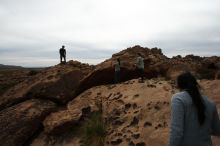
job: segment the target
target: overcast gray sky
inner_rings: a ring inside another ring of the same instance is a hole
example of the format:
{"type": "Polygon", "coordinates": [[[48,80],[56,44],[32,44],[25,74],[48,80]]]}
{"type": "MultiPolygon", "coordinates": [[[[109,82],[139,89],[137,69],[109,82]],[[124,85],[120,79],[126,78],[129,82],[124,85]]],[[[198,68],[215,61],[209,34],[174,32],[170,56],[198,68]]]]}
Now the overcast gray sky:
{"type": "Polygon", "coordinates": [[[65,44],[67,51],[67,59],[72,59],[93,64],[98,63],[110,57],[114,53],[131,46],[138,45],[145,47],[160,47],[166,56],[193,54],[203,56],[220,55],[220,0],[0,0],[0,64],[9,64],[27,66],[47,66],[59,63],[59,56],[58,51],[61,46],[65,44]]]}

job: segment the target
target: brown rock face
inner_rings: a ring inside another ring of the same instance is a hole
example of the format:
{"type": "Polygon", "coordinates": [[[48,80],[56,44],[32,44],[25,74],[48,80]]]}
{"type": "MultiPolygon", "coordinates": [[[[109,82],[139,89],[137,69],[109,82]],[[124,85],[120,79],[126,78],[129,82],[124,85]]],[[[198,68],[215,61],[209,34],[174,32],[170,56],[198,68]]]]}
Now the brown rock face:
{"type": "MultiPolygon", "coordinates": [[[[172,82],[168,81],[155,79],[153,80],[147,80],[143,83],[139,83],[135,78],[134,80],[130,80],[121,84],[113,85],[107,85],[94,87],[84,92],[70,102],[66,110],[56,112],[48,116],[44,122],[44,132],[33,141],[32,146],[43,145],[58,146],[73,145],[80,146],[83,139],[79,133],[70,135],[67,137],[63,136],[63,133],[71,133],[70,127],[78,127],[83,121],[83,117],[97,111],[102,111],[103,118],[107,126],[106,128],[107,132],[105,140],[105,146],[109,146],[116,145],[120,146],[137,145],[149,145],[158,146],[167,145],[169,137],[170,111],[170,103],[171,97],[176,91],[172,82]],[[55,137],[49,138],[51,134],[55,134],[59,132],[59,136],[55,137]]],[[[211,98],[215,102],[217,103],[218,110],[220,111],[219,101],[220,87],[220,80],[201,80],[200,83],[204,90],[204,94],[211,98]]],[[[216,146],[220,144],[217,138],[213,138],[214,146],[216,146]]]]}
{"type": "Polygon", "coordinates": [[[67,64],[63,65],[57,65],[53,67],[51,67],[39,73],[10,89],[4,94],[2,96],[0,102],[0,109],[3,109],[10,106],[26,100],[30,98],[37,98],[48,99],[60,104],[64,104],[68,101],[74,97],[76,87],[77,87],[81,79],[91,71],[92,69],[89,65],[80,63],[75,61],[69,61],[67,64]]]}
{"type": "Polygon", "coordinates": [[[74,70],[62,75],[61,75],[59,79],[51,82],[43,82],[39,83],[31,88],[26,94],[25,96],[30,97],[40,98],[49,99],[62,104],[63,103],[65,103],[71,99],[74,95],[74,91],[77,86],[79,83],[80,79],[84,78],[83,77],[83,75],[81,71],[79,70],[74,70]]]}
{"type": "Polygon", "coordinates": [[[188,71],[192,72],[197,78],[202,79],[215,79],[216,72],[220,69],[220,57],[203,57],[191,55],[188,55],[184,57],[178,56],[176,56],[165,61],[159,64],[154,66],[154,67],[158,67],[160,71],[159,70],[161,76],[166,78],[167,79],[171,80],[175,80],[178,75],[183,72],[188,71]]]}
{"type": "MultiPolygon", "coordinates": [[[[151,80],[144,83],[139,83],[138,80],[132,80],[122,84],[94,87],[84,92],[69,103],[66,110],[62,110],[51,114],[44,120],[44,132],[37,139],[33,141],[32,146],[34,146],[40,143],[44,145],[73,145],[74,141],[66,141],[66,138],[61,134],[70,132],[71,127],[77,127],[83,122],[83,118],[96,111],[101,111],[107,125],[108,125],[107,129],[106,145],[122,145],[120,146],[128,145],[132,143],[135,145],[142,145],[146,143],[147,145],[158,142],[158,146],[167,142],[164,139],[159,142],[157,141],[158,135],[161,135],[161,131],[167,134],[168,129],[167,125],[169,122],[169,104],[172,88],[169,83],[151,80]],[[58,134],[59,136],[51,139],[47,139],[49,135],[55,135],[58,134]],[[155,128],[159,129],[153,132],[155,128]],[[57,142],[55,139],[61,139],[57,142]],[[55,140],[55,143],[51,142],[55,140]]],[[[77,134],[69,136],[79,142],[82,138],[80,134],[77,134]]],[[[79,143],[75,145],[80,145],[79,143]]]]}
{"type": "Polygon", "coordinates": [[[44,127],[45,127],[44,131],[47,133],[55,135],[61,133],[70,127],[70,126],[75,124],[76,125],[85,117],[94,112],[96,112],[101,109],[98,108],[99,104],[98,100],[96,96],[89,98],[92,93],[90,92],[86,92],[84,95],[84,93],[75,99],[68,103],[67,108],[66,110],[63,110],[53,113],[46,118],[44,122],[44,127]]]}
{"type": "Polygon", "coordinates": [[[220,79],[220,71],[217,71],[215,75],[215,79],[220,79]]]}
{"type": "Polygon", "coordinates": [[[85,78],[84,78],[80,84],[78,91],[78,93],[82,93],[81,92],[94,86],[113,83],[114,81],[114,68],[113,66],[117,59],[118,58],[122,59],[121,60],[121,81],[124,81],[129,80],[134,78],[138,78],[138,74],[135,66],[137,57],[138,57],[138,53],[141,53],[143,55],[145,64],[145,77],[147,78],[158,77],[163,70],[164,69],[158,67],[158,64],[162,63],[168,59],[167,57],[163,55],[161,49],[155,48],[150,49],[148,48],[144,48],[140,46],[134,46],[134,47],[124,50],[116,54],[112,55],[112,58],[107,60],[100,64],[96,66],[96,69],[92,72],[85,78]]]}
{"type": "Polygon", "coordinates": [[[23,81],[28,78],[29,78],[29,71],[21,69],[20,70],[12,69],[0,69],[0,95],[2,95],[6,90],[23,81]]]}
{"type": "Polygon", "coordinates": [[[213,79],[219,76],[215,74],[220,68],[220,57],[203,57],[191,55],[188,55],[184,57],[178,56],[172,58],[168,58],[164,55],[162,53],[161,49],[156,48],[148,49],[150,48],[145,48],[138,46],[134,46],[134,47],[126,49],[118,53],[111,55],[113,57],[97,65],[95,70],[85,77],[80,84],[77,93],[81,93],[87,89],[91,88],[91,87],[99,85],[110,84],[114,82],[114,69],[113,65],[119,57],[121,61],[121,70],[120,74],[121,78],[121,81],[124,81],[136,78],[138,78],[138,75],[135,64],[136,62],[137,54],[140,53],[143,55],[145,64],[145,69],[144,73],[145,77],[149,79],[159,77],[163,77],[170,80],[175,80],[178,75],[182,72],[189,71],[193,73],[200,79],[213,79]]]}
{"type": "MultiPolygon", "coordinates": [[[[0,98],[0,125],[1,131],[0,138],[0,142],[3,146],[10,145],[53,146],[82,146],[85,136],[82,129],[86,124],[91,124],[92,114],[100,114],[98,120],[102,124],[106,124],[98,127],[98,131],[105,136],[104,145],[109,146],[115,145],[120,146],[160,146],[167,145],[169,132],[170,116],[170,98],[176,91],[173,80],[175,80],[178,74],[184,71],[190,71],[195,74],[198,79],[219,79],[220,61],[220,57],[201,57],[192,55],[188,55],[184,57],[178,56],[172,58],[168,58],[162,54],[161,49],[155,48],[149,49],[138,46],[134,46],[115,54],[111,58],[96,66],[92,66],[75,61],[70,61],[65,64],[58,65],[46,69],[36,74],[31,74],[27,79],[6,91],[0,98]],[[138,75],[135,65],[138,52],[143,55],[145,64],[145,81],[141,82],[137,81],[138,75]],[[121,83],[113,85],[114,77],[114,70],[113,65],[119,56],[121,60],[121,83]]],[[[217,105],[218,110],[220,113],[220,80],[201,80],[199,81],[203,88],[203,93],[212,99],[217,105]]],[[[214,146],[220,145],[219,139],[213,138],[214,146]]]]}
{"type": "Polygon", "coordinates": [[[29,100],[19,104],[3,110],[0,113],[0,129],[1,127],[0,141],[2,146],[12,146],[16,145],[17,146],[21,146],[25,144],[42,126],[42,120],[56,107],[54,103],[50,102],[51,101],[32,99],[34,100],[29,100]]]}

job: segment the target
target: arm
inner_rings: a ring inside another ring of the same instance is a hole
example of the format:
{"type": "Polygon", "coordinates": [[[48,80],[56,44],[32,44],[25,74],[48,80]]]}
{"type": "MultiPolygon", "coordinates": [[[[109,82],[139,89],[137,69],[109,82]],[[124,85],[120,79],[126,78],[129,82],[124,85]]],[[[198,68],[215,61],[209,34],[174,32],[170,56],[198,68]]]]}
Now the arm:
{"type": "Polygon", "coordinates": [[[139,58],[137,58],[136,61],[136,65],[140,64],[139,63],[139,58]]]}
{"type": "Polygon", "coordinates": [[[135,65],[137,69],[139,66],[139,56],[136,60],[136,64],[135,65]]]}
{"type": "Polygon", "coordinates": [[[111,63],[111,67],[114,68],[115,66],[115,65],[112,61],[111,63]]]}
{"type": "Polygon", "coordinates": [[[218,114],[216,106],[214,108],[214,112],[212,122],[212,135],[216,135],[220,136],[220,123],[218,114]]]}
{"type": "Polygon", "coordinates": [[[183,135],[184,129],[184,106],[181,100],[176,96],[174,96],[173,98],[172,96],[171,105],[171,122],[170,133],[169,146],[180,146],[182,142],[183,135]]]}

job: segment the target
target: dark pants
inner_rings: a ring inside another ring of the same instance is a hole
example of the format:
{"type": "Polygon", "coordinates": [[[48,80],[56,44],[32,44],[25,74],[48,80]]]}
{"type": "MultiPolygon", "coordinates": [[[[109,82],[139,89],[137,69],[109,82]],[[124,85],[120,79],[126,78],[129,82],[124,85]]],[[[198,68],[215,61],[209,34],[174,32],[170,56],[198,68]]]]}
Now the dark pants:
{"type": "Polygon", "coordinates": [[[66,63],[66,56],[64,55],[60,55],[60,63],[62,63],[62,58],[64,58],[64,63],[66,63]]]}
{"type": "Polygon", "coordinates": [[[119,83],[120,81],[120,71],[115,71],[114,81],[115,83],[119,83]]]}
{"type": "Polygon", "coordinates": [[[144,69],[143,68],[139,68],[137,69],[138,73],[138,76],[141,77],[142,80],[144,80],[144,69]]]}

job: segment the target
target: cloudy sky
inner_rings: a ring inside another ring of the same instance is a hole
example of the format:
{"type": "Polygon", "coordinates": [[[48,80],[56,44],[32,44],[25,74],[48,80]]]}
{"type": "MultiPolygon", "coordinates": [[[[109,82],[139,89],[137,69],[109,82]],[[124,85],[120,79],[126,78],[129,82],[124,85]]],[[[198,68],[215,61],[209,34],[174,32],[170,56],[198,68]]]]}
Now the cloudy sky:
{"type": "Polygon", "coordinates": [[[203,56],[220,55],[220,0],[0,0],[0,64],[6,64],[28,66],[47,66],[59,63],[59,56],[58,51],[61,46],[65,44],[67,51],[67,59],[72,59],[93,64],[98,63],[110,57],[114,53],[131,46],[138,45],[145,47],[157,47],[161,48],[164,54],[170,57],[176,55],[194,54],[203,56]]]}

